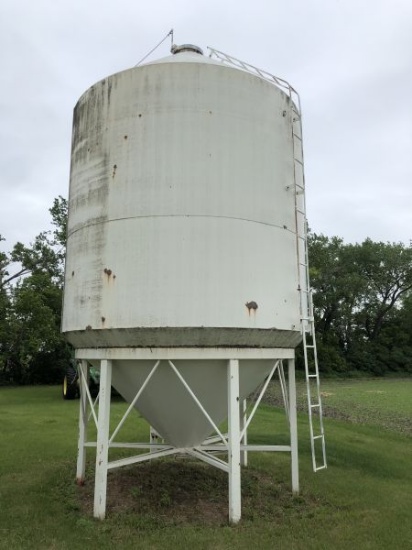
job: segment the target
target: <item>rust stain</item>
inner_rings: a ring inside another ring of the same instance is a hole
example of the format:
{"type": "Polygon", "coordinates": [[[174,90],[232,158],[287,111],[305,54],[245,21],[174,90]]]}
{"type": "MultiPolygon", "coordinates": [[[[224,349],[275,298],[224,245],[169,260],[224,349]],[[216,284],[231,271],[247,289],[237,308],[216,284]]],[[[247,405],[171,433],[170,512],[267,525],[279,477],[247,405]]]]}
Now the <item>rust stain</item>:
{"type": "Polygon", "coordinates": [[[103,315],[101,318],[102,323],[104,324],[106,319],[103,315]]]}
{"type": "Polygon", "coordinates": [[[258,308],[258,304],[254,301],[250,301],[245,304],[248,310],[249,317],[250,316],[252,312],[254,314],[258,308]]]}
{"type": "Polygon", "coordinates": [[[114,178],[116,174],[117,166],[115,163],[113,166],[112,178],[114,178]]]}
{"type": "Polygon", "coordinates": [[[112,270],[106,267],[103,271],[104,273],[107,277],[107,282],[110,283],[111,279],[113,282],[116,278],[116,276],[112,271],[112,270]]]}
{"type": "Polygon", "coordinates": [[[128,138],[127,134],[126,136],[125,134],[124,139],[127,140],[128,138]]]}
{"type": "Polygon", "coordinates": [[[91,325],[87,325],[85,330],[88,331],[92,330],[92,326],[91,325]]]}
{"type": "Polygon", "coordinates": [[[75,272],[74,270],[73,270],[71,275],[74,276],[75,272]]]}

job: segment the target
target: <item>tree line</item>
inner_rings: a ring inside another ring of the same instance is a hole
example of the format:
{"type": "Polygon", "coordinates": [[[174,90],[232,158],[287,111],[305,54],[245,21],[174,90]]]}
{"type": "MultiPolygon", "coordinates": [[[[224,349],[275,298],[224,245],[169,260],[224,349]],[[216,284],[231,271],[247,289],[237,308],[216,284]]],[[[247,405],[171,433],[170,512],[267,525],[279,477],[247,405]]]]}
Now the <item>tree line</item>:
{"type": "MultiPolygon", "coordinates": [[[[60,196],[54,200],[50,211],[54,230],[40,233],[29,247],[17,242],[9,253],[0,252],[0,385],[15,384],[44,384],[61,382],[63,374],[73,352],[60,333],[60,323],[62,308],[67,215],[67,200],[60,196]]],[[[0,234],[0,240],[5,240],[0,234]]]]}
{"type": "Polygon", "coordinates": [[[338,237],[329,238],[323,235],[311,234],[309,238],[309,255],[311,284],[314,294],[315,325],[317,338],[320,369],[327,372],[347,373],[366,372],[377,376],[390,372],[412,372],[412,247],[399,243],[373,242],[370,238],[359,244],[346,244],[338,237]]]}
{"type": "MultiPolygon", "coordinates": [[[[311,285],[313,289],[314,312],[320,372],[342,375],[364,374],[383,375],[392,372],[400,374],[412,373],[412,247],[399,243],[374,242],[368,238],[360,244],[345,244],[341,238],[310,233],[308,241],[311,285]]],[[[43,384],[60,382],[73,352],[60,333],[67,217],[67,200],[58,196],[49,211],[54,229],[39,234],[29,247],[17,242],[9,253],[0,252],[0,385],[13,384],[43,384]]],[[[298,363],[302,369],[302,354],[298,353],[298,363]]]]}

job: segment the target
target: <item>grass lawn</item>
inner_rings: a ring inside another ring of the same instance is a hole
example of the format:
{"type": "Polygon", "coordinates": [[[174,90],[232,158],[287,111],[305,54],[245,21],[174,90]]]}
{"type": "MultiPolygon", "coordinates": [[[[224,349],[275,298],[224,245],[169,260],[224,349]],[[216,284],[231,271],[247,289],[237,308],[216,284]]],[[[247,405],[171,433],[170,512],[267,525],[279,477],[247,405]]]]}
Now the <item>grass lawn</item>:
{"type": "MultiPolygon", "coordinates": [[[[0,417],[2,421],[0,448],[0,549],[73,549],[82,548],[203,549],[250,548],[257,545],[263,549],[404,549],[412,547],[412,380],[378,379],[357,381],[322,381],[325,411],[332,417],[325,420],[327,439],[328,470],[312,474],[307,418],[303,411],[299,416],[301,495],[293,497],[290,491],[290,459],[285,453],[249,453],[250,465],[242,474],[242,522],[236,527],[227,526],[227,480],[225,474],[199,463],[175,458],[117,470],[109,474],[108,517],[104,522],[92,518],[93,475],[94,457],[90,451],[87,485],[79,488],[75,484],[78,401],[62,401],[58,387],[0,388],[0,417]]],[[[254,442],[282,443],[287,441],[285,416],[270,404],[278,399],[275,386],[251,427],[250,438],[254,442]]],[[[148,439],[147,424],[136,416],[126,423],[124,438],[133,434],[141,439],[148,439]]],[[[126,405],[118,400],[112,407],[113,417],[119,418],[126,405]]],[[[300,402],[305,389],[299,384],[300,402]]]]}

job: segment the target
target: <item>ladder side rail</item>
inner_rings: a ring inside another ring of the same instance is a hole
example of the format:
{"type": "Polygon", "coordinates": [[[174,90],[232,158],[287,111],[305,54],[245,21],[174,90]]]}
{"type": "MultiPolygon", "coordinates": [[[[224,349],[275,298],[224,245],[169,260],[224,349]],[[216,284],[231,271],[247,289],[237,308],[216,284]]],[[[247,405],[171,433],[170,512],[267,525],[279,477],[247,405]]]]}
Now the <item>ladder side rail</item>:
{"type": "MultiPolygon", "coordinates": [[[[323,407],[321,395],[320,383],[319,368],[317,352],[317,346],[315,328],[313,319],[313,331],[312,338],[313,342],[314,362],[316,374],[316,384],[317,396],[319,407],[319,428],[321,440],[322,448],[322,455],[323,463],[321,468],[326,468],[327,466],[326,454],[325,435],[323,417],[323,407]]],[[[313,315],[313,308],[312,291],[310,297],[310,305],[313,315]]]]}
{"type": "Polygon", "coordinates": [[[305,181],[303,167],[304,163],[302,141],[302,131],[300,105],[298,113],[292,106],[292,136],[294,167],[295,197],[295,211],[297,242],[297,253],[300,296],[301,324],[304,355],[305,371],[308,405],[309,426],[313,469],[315,472],[326,467],[325,437],[324,433],[323,414],[320,386],[319,370],[315,330],[313,301],[312,290],[310,286],[309,269],[308,231],[306,215],[305,181]],[[321,439],[322,464],[318,464],[315,440],[321,439]],[[316,408],[319,421],[319,431],[315,435],[313,412],[316,408]],[[312,344],[307,344],[308,333],[312,339],[312,344]],[[311,384],[312,378],[316,378],[316,384],[311,384]]]}
{"type": "Polygon", "coordinates": [[[313,427],[312,410],[311,403],[312,405],[312,400],[308,365],[309,365],[308,355],[306,341],[306,333],[305,326],[303,326],[302,329],[303,345],[304,357],[306,386],[307,392],[308,420],[309,418],[309,429],[311,449],[312,466],[314,471],[316,471],[316,461],[315,444],[313,427]]]}

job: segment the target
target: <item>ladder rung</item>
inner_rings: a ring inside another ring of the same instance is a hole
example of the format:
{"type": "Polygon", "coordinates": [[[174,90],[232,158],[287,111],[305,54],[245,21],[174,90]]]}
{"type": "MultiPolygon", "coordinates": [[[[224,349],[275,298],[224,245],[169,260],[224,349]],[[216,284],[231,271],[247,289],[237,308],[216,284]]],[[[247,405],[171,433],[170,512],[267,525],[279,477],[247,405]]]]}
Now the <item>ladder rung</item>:
{"type": "Polygon", "coordinates": [[[325,463],[324,465],[315,468],[315,472],[320,471],[318,470],[326,469],[327,467],[325,463]]]}
{"type": "Polygon", "coordinates": [[[296,213],[297,212],[301,214],[305,215],[305,211],[298,209],[296,209],[296,213]]]}
{"type": "Polygon", "coordinates": [[[321,439],[325,436],[322,434],[321,435],[313,436],[313,440],[321,439]]]}
{"type": "Polygon", "coordinates": [[[311,404],[310,407],[313,408],[318,408],[320,407],[320,403],[316,403],[318,404],[311,404]]]}
{"type": "Polygon", "coordinates": [[[294,161],[298,163],[303,166],[303,162],[296,158],[294,158],[294,161]]]}
{"type": "Polygon", "coordinates": [[[293,132],[293,136],[300,140],[301,141],[302,141],[302,137],[301,137],[298,135],[294,133],[293,132]]]}
{"type": "Polygon", "coordinates": [[[308,378],[316,378],[319,376],[316,374],[308,374],[308,378]]]}

